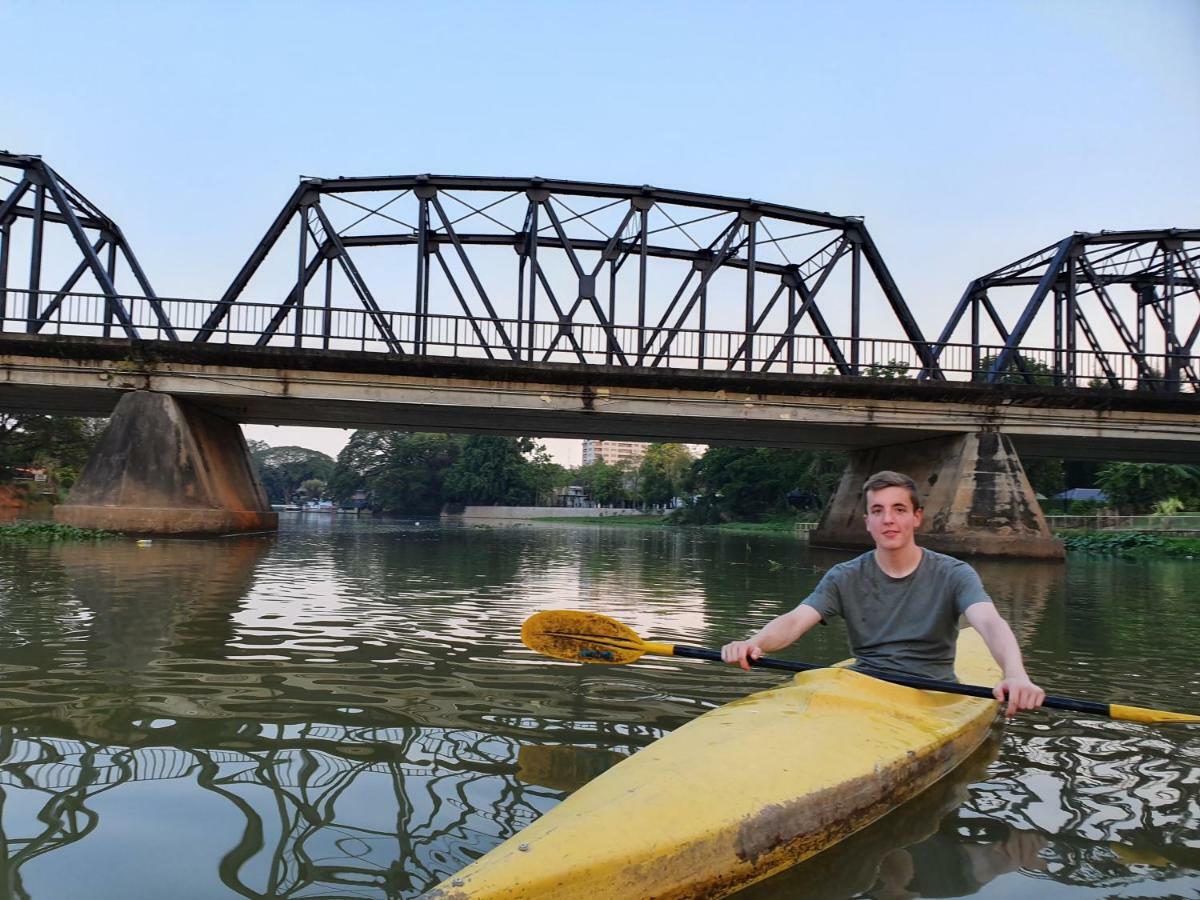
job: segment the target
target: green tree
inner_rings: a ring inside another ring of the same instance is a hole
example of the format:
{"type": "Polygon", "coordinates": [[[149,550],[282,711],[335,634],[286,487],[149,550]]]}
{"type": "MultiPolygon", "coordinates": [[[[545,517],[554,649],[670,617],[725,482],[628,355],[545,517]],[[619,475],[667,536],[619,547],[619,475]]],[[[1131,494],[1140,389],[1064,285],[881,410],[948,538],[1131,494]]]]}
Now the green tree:
{"type": "Polygon", "coordinates": [[[1096,478],[1097,486],[1103,490],[1113,505],[1134,512],[1147,512],[1159,501],[1176,496],[1191,509],[1200,497],[1200,465],[1115,462],[1104,465],[1099,471],[1096,478]]]}
{"type": "Polygon", "coordinates": [[[448,471],[459,455],[463,439],[442,434],[356,430],[339,455],[329,482],[329,491],[340,501],[349,500],[356,491],[367,492],[372,507],[387,512],[428,515],[439,512],[445,501],[445,480],[448,471]]]}
{"type": "MultiPolygon", "coordinates": [[[[1015,384],[1028,384],[1027,376],[1036,385],[1054,385],[1054,371],[1051,366],[1037,359],[1021,354],[1013,353],[1010,357],[999,379],[1000,383],[1015,384]]],[[[980,359],[980,371],[984,374],[989,372],[998,359],[998,355],[988,355],[980,359]]]]}
{"type": "Polygon", "coordinates": [[[36,414],[0,415],[0,465],[8,468],[34,465],[40,455],[42,460],[56,466],[78,470],[82,468],[107,424],[107,420],[36,414]]]}
{"type": "Polygon", "coordinates": [[[682,494],[693,463],[693,457],[681,443],[652,443],[646,449],[638,469],[638,494],[643,503],[657,505],[665,504],[682,494]]]}
{"type": "Polygon", "coordinates": [[[461,454],[446,476],[447,498],[461,502],[482,505],[525,505],[535,503],[539,488],[550,483],[536,471],[550,462],[544,450],[530,438],[472,435],[464,441],[461,454]]]}
{"type": "Polygon", "coordinates": [[[622,504],[633,500],[632,483],[634,479],[627,463],[611,464],[598,459],[595,463],[580,467],[574,471],[575,482],[580,485],[591,500],[599,505],[608,506],[622,504]]]}
{"type": "Polygon", "coordinates": [[[327,482],[333,474],[335,463],[331,457],[319,451],[296,446],[272,447],[260,441],[247,442],[250,454],[269,498],[274,502],[288,502],[299,492],[304,482],[313,479],[327,482]]]}
{"type": "Polygon", "coordinates": [[[328,484],[324,480],[318,479],[308,479],[301,484],[300,491],[304,496],[310,499],[319,499],[323,498],[328,484]]]}
{"type": "Polygon", "coordinates": [[[461,438],[439,433],[393,433],[385,436],[386,451],[381,465],[367,480],[367,488],[374,507],[383,511],[410,514],[435,515],[440,512],[446,501],[448,476],[461,452],[463,442],[461,438]]]}
{"type": "Polygon", "coordinates": [[[14,468],[40,468],[45,470],[55,484],[61,489],[69,489],[78,476],[107,425],[107,420],[87,418],[33,414],[0,415],[0,477],[10,478],[14,468]]]}
{"type": "Polygon", "coordinates": [[[759,448],[713,447],[694,466],[695,479],[701,498],[700,505],[716,509],[722,517],[741,520],[756,519],[773,512],[788,510],[788,493],[795,490],[812,499],[815,506],[826,503],[836,486],[844,465],[844,455],[832,452],[759,448]]]}
{"type": "Polygon", "coordinates": [[[863,371],[864,376],[891,380],[906,380],[911,379],[909,363],[901,360],[890,359],[885,363],[873,363],[866,366],[863,371]]]}
{"type": "Polygon", "coordinates": [[[1021,459],[1022,465],[1034,491],[1048,498],[1065,490],[1066,486],[1066,477],[1064,460],[1057,458],[1036,458],[1027,460],[1021,459]]]}
{"type": "Polygon", "coordinates": [[[544,445],[535,444],[534,450],[529,454],[528,461],[529,469],[528,478],[536,503],[546,505],[552,502],[556,488],[564,487],[572,483],[572,473],[552,460],[544,445]]]}
{"type": "Polygon", "coordinates": [[[356,492],[369,490],[369,480],[379,472],[386,459],[389,433],[356,429],[352,434],[348,442],[339,453],[328,486],[333,497],[340,501],[349,500],[356,492]]]}

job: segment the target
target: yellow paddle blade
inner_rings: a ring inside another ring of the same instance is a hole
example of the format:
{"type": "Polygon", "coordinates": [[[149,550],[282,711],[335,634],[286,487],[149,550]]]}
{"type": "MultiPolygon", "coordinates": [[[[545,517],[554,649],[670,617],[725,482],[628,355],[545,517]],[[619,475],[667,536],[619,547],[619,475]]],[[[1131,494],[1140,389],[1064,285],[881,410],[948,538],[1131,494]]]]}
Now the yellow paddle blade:
{"type": "Polygon", "coordinates": [[[1153,724],[1187,723],[1200,724],[1200,716],[1161,710],[1114,704],[1109,705],[1109,716],[1114,719],[1153,724]]]}
{"type": "Polygon", "coordinates": [[[636,661],[648,650],[647,644],[631,629],[617,621],[601,614],[566,610],[550,610],[537,613],[524,622],[521,631],[522,642],[531,649],[549,656],[570,661],[618,665],[636,661]]]}

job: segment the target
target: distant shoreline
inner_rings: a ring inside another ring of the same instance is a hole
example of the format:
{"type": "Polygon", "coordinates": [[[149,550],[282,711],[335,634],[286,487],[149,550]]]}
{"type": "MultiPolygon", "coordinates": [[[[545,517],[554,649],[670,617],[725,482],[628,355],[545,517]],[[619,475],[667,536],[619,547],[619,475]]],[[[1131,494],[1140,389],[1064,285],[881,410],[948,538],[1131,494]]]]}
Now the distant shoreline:
{"type": "Polygon", "coordinates": [[[648,516],[626,517],[595,516],[589,517],[559,518],[555,517],[538,517],[525,520],[534,522],[564,525],[601,525],[622,527],[707,529],[716,531],[773,534],[805,534],[808,528],[802,529],[798,526],[811,526],[811,523],[803,523],[788,519],[772,519],[758,522],[736,521],[707,525],[672,523],[667,516],[648,516]]]}

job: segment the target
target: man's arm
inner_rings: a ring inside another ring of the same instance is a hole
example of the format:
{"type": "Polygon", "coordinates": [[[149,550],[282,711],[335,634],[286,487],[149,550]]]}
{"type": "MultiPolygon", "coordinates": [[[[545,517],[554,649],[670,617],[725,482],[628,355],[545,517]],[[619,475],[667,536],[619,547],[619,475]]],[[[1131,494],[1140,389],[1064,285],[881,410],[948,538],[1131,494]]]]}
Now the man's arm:
{"type": "Polygon", "coordinates": [[[775,618],[756,634],[747,640],[730,642],[723,647],[721,652],[723,661],[729,664],[740,665],[743,669],[750,670],[750,660],[760,658],[764,653],[781,649],[791,644],[821,621],[821,615],[811,606],[800,605],[789,612],[775,618]]]}
{"type": "Polygon", "coordinates": [[[1010,716],[1024,710],[1036,709],[1041,706],[1045,697],[1045,692],[1030,680],[1025,670],[1017,641],[1011,629],[991,602],[977,602],[967,607],[964,613],[968,623],[978,631],[1003,673],[1002,679],[994,688],[993,693],[999,702],[1009,702],[1005,715],[1010,716]]]}

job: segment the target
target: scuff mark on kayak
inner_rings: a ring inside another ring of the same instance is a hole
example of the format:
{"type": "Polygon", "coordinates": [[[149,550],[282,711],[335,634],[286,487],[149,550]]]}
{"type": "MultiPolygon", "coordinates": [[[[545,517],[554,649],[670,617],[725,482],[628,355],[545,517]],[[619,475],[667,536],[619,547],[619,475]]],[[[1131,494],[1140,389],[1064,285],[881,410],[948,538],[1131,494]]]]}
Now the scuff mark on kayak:
{"type": "Polygon", "coordinates": [[[787,845],[788,855],[802,858],[815,850],[840,840],[888,810],[896,807],[950,771],[962,753],[951,740],[932,753],[915,755],[890,766],[876,768],[875,775],[813,793],[792,801],[769,805],[743,822],[736,838],[736,854],[740,860],[753,864],[762,856],[787,845]],[[889,787],[881,793],[879,789],[880,783],[889,787]]]}

